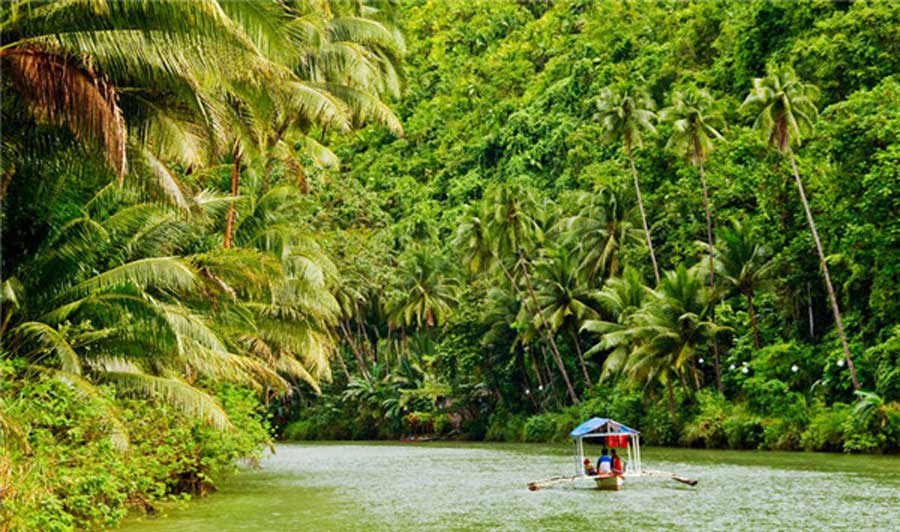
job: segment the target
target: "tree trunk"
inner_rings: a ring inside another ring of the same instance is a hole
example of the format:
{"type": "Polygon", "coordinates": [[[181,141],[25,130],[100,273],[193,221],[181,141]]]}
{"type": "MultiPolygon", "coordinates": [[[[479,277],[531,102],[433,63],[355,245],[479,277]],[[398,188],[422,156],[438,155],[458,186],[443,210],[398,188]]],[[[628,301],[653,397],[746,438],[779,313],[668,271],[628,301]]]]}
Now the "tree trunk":
{"type": "Polygon", "coordinates": [[[518,255],[521,262],[523,274],[530,297],[536,309],[541,322],[542,327],[548,339],[555,361],[567,387],[567,391],[573,403],[578,404],[579,400],[566,370],[557,346],[546,320],[543,311],[538,302],[523,255],[520,250],[518,255]]]}
{"type": "Polygon", "coordinates": [[[691,360],[691,370],[693,377],[695,388],[698,392],[701,390],[701,383],[699,377],[699,371],[696,364],[696,360],[691,360]]]}
{"type": "Polygon", "coordinates": [[[533,350],[532,349],[528,349],[531,359],[532,364],[534,368],[537,378],[539,386],[539,389],[543,390],[544,386],[543,377],[540,368],[533,350]]]}
{"type": "Polygon", "coordinates": [[[343,372],[344,373],[348,383],[350,382],[351,376],[344,360],[340,349],[338,349],[336,355],[343,372]]]}
{"type": "Polygon", "coordinates": [[[339,326],[344,335],[345,339],[353,352],[358,364],[360,372],[367,382],[371,382],[362,353],[360,352],[359,348],[353,339],[349,329],[344,321],[339,322],[339,326]]]}
{"type": "Polygon", "coordinates": [[[855,390],[860,390],[860,386],[850,352],[839,307],[830,277],[822,246],[806,196],[804,188],[798,172],[792,150],[787,150],[792,169],[810,229],[814,239],[830,300],[846,362],[848,367],[853,385],[855,390]]]}
{"type": "MultiPolygon", "coordinates": [[[[715,297],[716,291],[715,266],[713,253],[714,245],[714,238],[713,223],[703,161],[701,157],[699,160],[699,170],[702,187],[706,218],[709,259],[710,279],[711,297],[715,297]]],[[[720,358],[716,336],[712,335],[712,345],[717,388],[720,393],[724,391],[721,379],[720,358]]],[[[711,317],[714,324],[715,321],[715,304],[714,300],[711,309],[711,317]]],[[[695,153],[698,151],[695,142],[695,153]]]]}
{"type": "Polygon", "coordinates": [[[589,374],[577,334],[571,321],[569,324],[569,329],[579,361],[581,367],[583,371],[585,382],[589,388],[592,387],[592,383],[589,374]]]}
{"type": "Polygon", "coordinates": [[[630,164],[631,171],[633,178],[636,194],[644,230],[653,267],[655,278],[657,285],[660,283],[660,277],[650,232],[641,195],[638,178],[630,145],[626,142],[626,149],[630,164]]]}
{"type": "Polygon", "coordinates": [[[517,350],[520,365],[523,371],[523,377],[525,381],[527,395],[534,407],[536,413],[539,409],[539,406],[534,396],[535,390],[531,381],[526,363],[524,351],[517,350]]]}
{"type": "Polygon", "coordinates": [[[814,317],[812,302],[811,292],[809,283],[806,283],[806,288],[808,309],[809,331],[811,340],[815,338],[814,317]]]}
{"type": "Polygon", "coordinates": [[[745,292],[748,305],[748,311],[751,323],[751,328],[754,340],[754,345],[756,350],[760,350],[760,344],[757,321],[753,300],[753,290],[745,292]]]}
{"type": "Polygon", "coordinates": [[[6,197],[6,193],[8,188],[11,183],[12,179],[15,174],[15,165],[11,163],[10,164],[6,172],[4,173],[2,183],[2,188],[0,188],[0,201],[6,197]]]}
{"type": "MultiPolygon", "coordinates": [[[[578,404],[578,399],[563,363],[551,331],[544,317],[543,312],[538,302],[531,283],[529,273],[523,255],[521,251],[516,251],[522,266],[523,272],[530,297],[540,318],[541,326],[540,328],[544,333],[545,340],[550,347],[551,351],[566,384],[568,392],[574,403],[578,404]]],[[[498,256],[494,254],[495,258],[517,294],[520,293],[512,274],[502,262],[498,256]]]]}
{"type": "Polygon", "coordinates": [[[232,200],[229,205],[227,215],[224,239],[224,247],[228,248],[232,247],[233,239],[234,223],[236,211],[236,207],[235,203],[237,199],[240,175],[240,167],[242,156],[238,143],[235,143],[233,154],[233,166],[231,176],[231,192],[232,200]]]}
{"type": "Polygon", "coordinates": [[[673,421],[676,417],[676,413],[675,400],[672,382],[671,377],[667,377],[666,382],[669,408],[671,417],[673,421]]]}

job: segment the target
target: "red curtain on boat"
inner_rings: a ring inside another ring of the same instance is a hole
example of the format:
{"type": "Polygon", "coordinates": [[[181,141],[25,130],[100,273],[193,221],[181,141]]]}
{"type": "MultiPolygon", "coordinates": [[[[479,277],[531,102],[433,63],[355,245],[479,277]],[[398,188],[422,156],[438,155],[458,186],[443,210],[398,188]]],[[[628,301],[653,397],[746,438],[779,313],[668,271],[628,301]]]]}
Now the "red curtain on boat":
{"type": "Polygon", "coordinates": [[[628,434],[623,434],[621,435],[613,435],[607,436],[607,446],[611,448],[626,448],[628,445],[628,434]]]}

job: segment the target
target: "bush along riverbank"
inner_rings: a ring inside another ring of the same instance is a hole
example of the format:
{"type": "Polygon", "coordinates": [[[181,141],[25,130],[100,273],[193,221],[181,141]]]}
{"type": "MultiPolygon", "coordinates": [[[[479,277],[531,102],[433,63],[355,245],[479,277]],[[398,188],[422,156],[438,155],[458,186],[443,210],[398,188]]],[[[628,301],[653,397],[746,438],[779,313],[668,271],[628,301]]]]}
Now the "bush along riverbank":
{"type": "Polygon", "coordinates": [[[784,383],[777,381],[756,381],[750,386],[762,386],[767,397],[733,403],[718,393],[705,391],[679,407],[675,418],[671,417],[665,401],[644,402],[639,391],[596,389],[600,396],[561,410],[533,415],[498,410],[485,419],[466,420],[456,423],[462,417],[459,413],[411,412],[395,423],[372,424],[371,419],[353,419],[352,406],[346,410],[323,407],[310,409],[284,429],[283,438],[289,440],[381,439],[405,439],[438,440],[450,439],[519,442],[567,442],[569,431],[587,418],[598,416],[612,417],[640,430],[646,444],[716,449],[816,451],[859,453],[900,453],[900,403],[885,404],[879,397],[868,396],[858,403],[838,402],[828,405],[818,400],[808,402],[804,397],[786,391],[784,383]]]}
{"type": "Polygon", "coordinates": [[[514,409],[500,397],[477,387],[431,389],[430,394],[403,387],[404,382],[384,379],[371,385],[355,378],[342,394],[324,394],[299,413],[299,419],[284,426],[282,437],[291,440],[377,439],[460,439],[517,442],[565,442],[572,427],[593,416],[611,417],[642,431],[645,444],[722,449],[800,450],[857,453],[900,453],[900,403],[882,398],[897,392],[900,357],[900,334],[895,334],[888,342],[867,351],[862,364],[880,369],[865,378],[874,380],[877,392],[851,392],[849,383],[840,381],[841,359],[824,362],[824,372],[802,371],[797,364],[773,363],[776,356],[788,360],[787,354],[798,346],[772,346],[762,350],[754,363],[728,365],[723,380],[727,395],[707,388],[690,394],[690,387],[674,388],[672,398],[626,383],[593,386],[578,405],[562,406],[542,386],[520,390],[524,400],[514,409]]]}
{"type": "Polygon", "coordinates": [[[43,374],[25,376],[12,362],[0,362],[0,399],[4,404],[2,423],[3,444],[0,456],[0,529],[4,531],[31,531],[56,532],[114,527],[132,510],[154,514],[158,503],[205,494],[215,490],[215,478],[233,469],[240,459],[256,460],[268,439],[268,427],[254,393],[229,385],[218,385],[209,390],[227,414],[231,426],[220,429],[164,402],[126,396],[107,385],[84,394],[71,384],[43,374]]]}

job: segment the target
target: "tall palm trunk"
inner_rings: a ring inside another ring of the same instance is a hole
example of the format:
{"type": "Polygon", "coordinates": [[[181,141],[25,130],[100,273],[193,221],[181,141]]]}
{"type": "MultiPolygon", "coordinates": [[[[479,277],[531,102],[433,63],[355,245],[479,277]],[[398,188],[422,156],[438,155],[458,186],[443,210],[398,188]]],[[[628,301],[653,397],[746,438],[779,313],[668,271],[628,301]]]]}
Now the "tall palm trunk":
{"type": "Polygon", "coordinates": [[[752,334],[753,334],[754,346],[756,350],[760,350],[760,344],[757,320],[755,309],[753,302],[753,291],[748,289],[745,293],[748,305],[748,312],[750,317],[752,334]]]}
{"type": "Polygon", "coordinates": [[[371,382],[361,350],[353,338],[350,330],[346,323],[340,320],[339,326],[357,361],[359,371],[363,376],[367,382],[371,382]]]}
{"type": "Polygon", "coordinates": [[[522,266],[522,270],[530,297],[536,309],[541,322],[541,326],[549,342],[553,356],[566,385],[568,393],[573,403],[578,404],[579,400],[566,370],[554,338],[537,298],[523,254],[519,251],[518,255],[522,266]]]}
{"type": "Polygon", "coordinates": [[[540,367],[537,361],[536,355],[532,349],[528,349],[531,359],[532,364],[538,381],[539,387],[542,390],[544,386],[543,378],[540,367]]]}
{"type": "MultiPolygon", "coordinates": [[[[713,252],[714,246],[714,239],[713,222],[711,212],[708,190],[705,174],[704,166],[702,158],[698,158],[700,178],[702,186],[706,219],[708,246],[709,246],[708,261],[709,259],[711,297],[715,297],[716,289],[715,269],[713,252]]],[[[717,389],[722,393],[723,389],[721,378],[720,357],[716,336],[712,335],[712,346],[714,358],[714,365],[717,389]]],[[[715,322],[715,304],[713,304],[711,310],[711,317],[713,322],[715,322]]],[[[695,138],[695,153],[699,153],[699,145],[695,138]]]]}
{"type": "Polygon", "coordinates": [[[848,368],[850,372],[851,379],[855,390],[860,390],[860,384],[857,378],[854,365],[852,361],[839,307],[830,277],[822,246],[807,199],[803,185],[798,172],[792,150],[788,149],[788,154],[792,169],[804,209],[815,243],[828,292],[835,320],[842,346],[848,368]]]}
{"type": "Polygon", "coordinates": [[[224,236],[224,248],[232,248],[234,227],[234,223],[236,212],[236,207],[235,203],[237,199],[240,175],[240,169],[242,154],[238,143],[235,143],[233,154],[233,164],[231,176],[231,201],[229,205],[224,236]]]}
{"type": "MultiPolygon", "coordinates": [[[[538,302],[531,282],[529,273],[521,249],[517,253],[522,264],[522,268],[530,296],[540,318],[541,324],[540,328],[544,334],[545,339],[550,347],[555,361],[562,375],[569,394],[574,403],[579,402],[566,370],[549,326],[544,317],[543,311],[538,302]]],[[[496,254],[494,254],[495,258],[516,292],[519,293],[515,280],[512,274],[502,262],[496,254]]]]}
{"type": "Polygon", "coordinates": [[[340,348],[336,354],[336,358],[337,358],[347,381],[349,383],[351,379],[351,376],[344,360],[340,348]]]}
{"type": "Polygon", "coordinates": [[[629,142],[626,142],[626,149],[630,164],[631,171],[633,178],[636,194],[644,230],[653,267],[654,274],[657,285],[661,282],[650,231],[647,220],[640,190],[638,177],[635,166],[632,150],[629,142]]]}
{"type": "Polygon", "coordinates": [[[668,400],[668,404],[672,420],[674,420],[676,416],[676,410],[674,392],[672,382],[671,375],[666,378],[666,383],[668,400]]]}
{"type": "Polygon", "coordinates": [[[569,323],[569,331],[572,338],[573,342],[586,383],[589,388],[592,387],[592,384],[580,344],[577,333],[571,321],[569,323]]]}

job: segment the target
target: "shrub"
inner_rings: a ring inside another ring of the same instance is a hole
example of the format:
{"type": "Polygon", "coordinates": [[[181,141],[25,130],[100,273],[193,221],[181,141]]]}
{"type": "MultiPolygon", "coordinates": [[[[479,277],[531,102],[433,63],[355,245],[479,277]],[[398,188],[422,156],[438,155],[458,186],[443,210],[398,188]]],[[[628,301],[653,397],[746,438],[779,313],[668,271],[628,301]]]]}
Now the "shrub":
{"type": "Polygon", "coordinates": [[[893,335],[886,341],[867,350],[864,355],[865,366],[872,368],[874,372],[874,392],[886,399],[900,400],[900,326],[893,330],[893,335]]]}
{"type": "Polygon", "coordinates": [[[735,409],[731,417],[730,417],[723,422],[723,427],[726,436],[728,447],[734,449],[755,449],[759,447],[762,441],[763,433],[763,427],[760,418],[750,413],[739,407],[735,409]]]}
{"type": "Polygon", "coordinates": [[[556,422],[553,414],[547,414],[545,415],[539,415],[528,418],[524,426],[524,441],[529,442],[544,442],[551,441],[556,433],[556,422]]]}
{"type": "Polygon", "coordinates": [[[836,403],[828,407],[820,403],[814,407],[809,424],[801,436],[800,445],[807,451],[839,451],[843,450],[844,426],[851,417],[851,406],[844,403],[836,403]]]}
{"type": "Polygon", "coordinates": [[[495,412],[491,417],[485,436],[485,440],[490,441],[499,441],[516,442],[524,440],[524,429],[526,418],[524,415],[513,415],[502,409],[495,412]]]}
{"type": "Polygon", "coordinates": [[[138,505],[150,510],[156,501],[182,494],[202,494],[214,489],[214,477],[233,467],[238,458],[255,459],[268,439],[268,429],[260,413],[260,406],[251,391],[226,384],[214,390],[234,427],[229,430],[219,430],[153,399],[137,399],[117,396],[113,388],[103,388],[100,395],[86,395],[53,378],[38,376],[18,379],[2,390],[5,396],[14,398],[5,413],[23,427],[31,454],[6,446],[1,449],[10,456],[0,455],[0,484],[5,484],[4,476],[9,476],[12,489],[5,493],[0,512],[0,530],[38,530],[51,532],[115,527],[125,515],[129,505],[138,505]],[[113,437],[122,428],[131,438],[127,453],[117,448],[113,437]],[[118,428],[113,419],[122,422],[118,428]]]}
{"type": "Polygon", "coordinates": [[[685,427],[681,442],[691,447],[700,444],[708,448],[721,448],[727,444],[727,437],[724,424],[731,414],[732,406],[722,395],[715,392],[704,391],[698,394],[699,408],[700,412],[685,427]]]}

